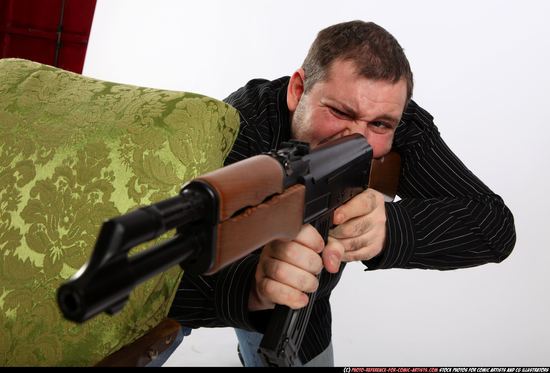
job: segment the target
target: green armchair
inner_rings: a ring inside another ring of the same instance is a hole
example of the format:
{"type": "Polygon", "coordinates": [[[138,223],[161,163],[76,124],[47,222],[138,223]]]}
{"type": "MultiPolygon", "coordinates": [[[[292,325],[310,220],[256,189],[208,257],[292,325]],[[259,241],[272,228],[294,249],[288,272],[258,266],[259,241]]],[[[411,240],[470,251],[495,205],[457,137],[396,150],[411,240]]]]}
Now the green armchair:
{"type": "Polygon", "coordinates": [[[83,324],[66,321],[57,307],[56,292],[59,285],[71,277],[89,258],[102,222],[136,208],[174,196],[185,182],[197,176],[222,166],[237,134],[239,121],[237,110],[222,102],[197,94],[146,88],[101,81],[26,60],[1,59],[0,67],[0,366],[87,366],[94,365],[149,333],[165,319],[182,273],[178,266],[137,287],[123,311],[114,316],[101,315],[83,324]]]}

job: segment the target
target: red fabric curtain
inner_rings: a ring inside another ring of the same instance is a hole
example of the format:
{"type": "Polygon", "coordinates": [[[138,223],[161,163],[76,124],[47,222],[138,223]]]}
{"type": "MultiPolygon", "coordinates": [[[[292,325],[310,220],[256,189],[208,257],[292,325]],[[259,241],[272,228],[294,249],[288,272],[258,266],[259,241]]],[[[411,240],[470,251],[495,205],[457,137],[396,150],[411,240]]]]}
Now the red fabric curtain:
{"type": "Polygon", "coordinates": [[[58,67],[78,73],[82,72],[92,22],[97,0],[0,0],[0,57],[14,57],[23,58],[58,67]]]}

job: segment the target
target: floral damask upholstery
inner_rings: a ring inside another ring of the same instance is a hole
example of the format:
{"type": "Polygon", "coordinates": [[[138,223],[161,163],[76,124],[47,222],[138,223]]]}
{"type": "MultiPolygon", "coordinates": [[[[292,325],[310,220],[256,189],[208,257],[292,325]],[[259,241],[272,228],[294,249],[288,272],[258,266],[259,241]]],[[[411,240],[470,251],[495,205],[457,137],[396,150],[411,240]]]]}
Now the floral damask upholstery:
{"type": "Polygon", "coordinates": [[[89,258],[102,222],[141,206],[150,204],[176,195],[184,182],[221,166],[235,139],[239,120],[235,109],[217,100],[196,94],[145,88],[102,81],[25,60],[3,58],[0,62],[0,366],[85,366],[93,364],[144,334],[166,317],[182,272],[177,266],[137,287],[123,311],[114,316],[103,314],[81,325],[64,320],[56,302],[56,292],[59,285],[70,278],[89,258]]]}

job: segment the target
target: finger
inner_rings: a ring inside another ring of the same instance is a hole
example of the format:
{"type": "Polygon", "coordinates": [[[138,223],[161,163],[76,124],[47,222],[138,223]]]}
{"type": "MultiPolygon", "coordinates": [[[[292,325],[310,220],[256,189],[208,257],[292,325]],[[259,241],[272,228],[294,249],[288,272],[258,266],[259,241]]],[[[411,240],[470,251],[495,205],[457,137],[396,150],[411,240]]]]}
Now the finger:
{"type": "Polygon", "coordinates": [[[274,303],[284,305],[294,309],[298,309],[306,306],[309,301],[309,297],[304,293],[292,287],[279,282],[267,277],[263,277],[256,285],[260,293],[274,303]]]}
{"type": "Polygon", "coordinates": [[[325,248],[322,253],[323,263],[326,270],[331,273],[335,273],[339,270],[342,258],[345,250],[343,245],[337,240],[329,237],[325,248]]]}
{"type": "Polygon", "coordinates": [[[270,257],[280,261],[285,262],[313,274],[320,273],[323,267],[323,263],[321,258],[317,252],[304,245],[294,241],[280,241],[273,245],[270,254],[269,252],[270,257]]]}
{"type": "MultiPolygon", "coordinates": [[[[337,239],[344,249],[344,253],[348,252],[349,251],[354,251],[364,246],[366,246],[366,241],[365,243],[364,237],[353,237],[351,238],[339,238],[337,239]]],[[[342,260],[344,259],[342,256],[342,260]]]]}
{"type": "Polygon", "coordinates": [[[324,246],[324,242],[323,238],[317,230],[310,224],[305,224],[301,229],[298,234],[293,241],[297,242],[311,249],[317,253],[319,253],[323,250],[324,246]]]}
{"type": "Polygon", "coordinates": [[[329,236],[339,239],[343,239],[357,237],[368,232],[371,225],[370,219],[369,215],[354,218],[345,222],[345,223],[339,225],[329,231],[329,236]]]}
{"type": "Polygon", "coordinates": [[[358,261],[369,260],[373,258],[380,253],[373,247],[366,246],[357,250],[351,251],[346,251],[342,257],[342,261],[347,262],[358,261]]]}
{"type": "Polygon", "coordinates": [[[372,233],[353,238],[337,240],[341,243],[345,250],[341,260],[345,262],[369,260],[378,255],[382,252],[384,243],[383,237],[374,233],[372,233]]]}
{"type": "Polygon", "coordinates": [[[376,204],[380,202],[380,197],[383,203],[383,196],[378,192],[373,189],[368,189],[354,197],[349,201],[335,210],[333,220],[334,224],[338,225],[356,217],[367,214],[375,208],[376,204]]]}
{"type": "MultiPolygon", "coordinates": [[[[263,273],[269,278],[302,292],[313,292],[317,290],[319,283],[318,279],[311,273],[283,261],[271,258],[267,258],[262,264],[263,273]]],[[[313,254],[318,257],[318,254],[313,254]]]]}

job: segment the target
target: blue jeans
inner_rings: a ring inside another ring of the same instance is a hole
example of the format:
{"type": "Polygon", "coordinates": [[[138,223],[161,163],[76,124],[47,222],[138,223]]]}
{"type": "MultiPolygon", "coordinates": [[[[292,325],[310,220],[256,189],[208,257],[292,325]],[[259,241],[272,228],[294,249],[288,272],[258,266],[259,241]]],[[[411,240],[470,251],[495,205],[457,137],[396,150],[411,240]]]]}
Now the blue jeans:
{"type": "MultiPolygon", "coordinates": [[[[239,348],[243,361],[245,367],[261,367],[263,364],[258,353],[257,352],[264,334],[234,328],[239,342],[239,348]]],[[[331,342],[328,347],[324,351],[305,364],[303,364],[298,356],[295,361],[295,366],[314,367],[334,367],[333,348],[331,342]]]]}
{"type": "Polygon", "coordinates": [[[161,367],[181,343],[184,337],[190,335],[192,329],[185,327],[180,327],[175,339],[171,346],[163,352],[155,359],[146,365],[146,367],[161,367]]]}

